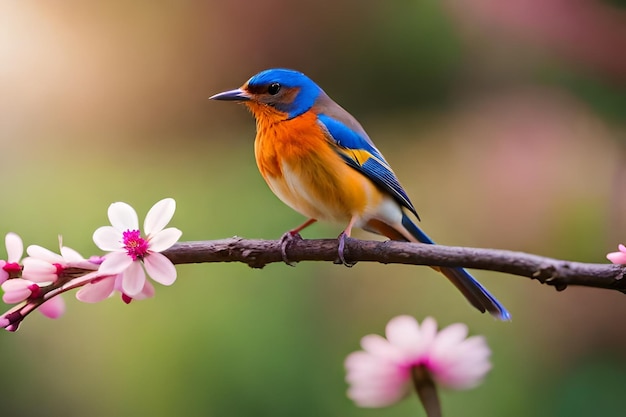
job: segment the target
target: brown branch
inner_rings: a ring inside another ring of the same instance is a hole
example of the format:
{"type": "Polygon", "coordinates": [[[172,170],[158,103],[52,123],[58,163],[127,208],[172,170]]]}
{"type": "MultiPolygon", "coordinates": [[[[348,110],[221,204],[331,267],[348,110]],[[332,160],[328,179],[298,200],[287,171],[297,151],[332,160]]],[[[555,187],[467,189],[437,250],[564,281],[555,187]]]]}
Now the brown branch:
{"type": "MultiPolygon", "coordinates": [[[[612,264],[594,264],[561,260],[520,252],[503,250],[419,244],[391,241],[384,242],[347,239],[345,253],[348,261],[458,267],[496,271],[536,279],[541,283],[553,286],[558,290],[564,290],[567,286],[572,285],[611,289],[626,293],[626,267],[612,264]]],[[[235,237],[227,239],[210,241],[184,242],[178,243],[163,253],[175,264],[218,262],[240,262],[254,268],[261,268],[270,263],[283,262],[281,252],[280,242],[275,240],[256,240],[235,237]]],[[[337,239],[323,239],[321,240],[292,240],[286,252],[290,261],[337,261],[337,239]]]]}

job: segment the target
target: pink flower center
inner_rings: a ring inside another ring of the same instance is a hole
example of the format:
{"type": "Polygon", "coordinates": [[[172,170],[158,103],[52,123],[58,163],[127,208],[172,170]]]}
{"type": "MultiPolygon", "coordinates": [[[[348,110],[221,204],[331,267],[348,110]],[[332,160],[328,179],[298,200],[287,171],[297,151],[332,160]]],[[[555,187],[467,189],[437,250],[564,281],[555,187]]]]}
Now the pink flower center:
{"type": "Polygon", "coordinates": [[[61,276],[65,268],[61,264],[57,263],[53,263],[55,264],[51,264],[56,268],[56,274],[57,276],[61,276]]]}
{"type": "Polygon", "coordinates": [[[140,230],[128,230],[122,233],[123,239],[123,243],[128,255],[135,261],[138,260],[142,260],[147,253],[149,248],[149,243],[144,239],[140,236],[140,230]]]}
{"type": "Polygon", "coordinates": [[[31,292],[31,294],[30,298],[38,298],[41,294],[41,288],[36,284],[32,284],[27,287],[31,292]]]}
{"type": "Polygon", "coordinates": [[[8,262],[1,268],[5,271],[10,274],[19,274],[22,270],[22,268],[18,263],[14,262],[8,262]]]}

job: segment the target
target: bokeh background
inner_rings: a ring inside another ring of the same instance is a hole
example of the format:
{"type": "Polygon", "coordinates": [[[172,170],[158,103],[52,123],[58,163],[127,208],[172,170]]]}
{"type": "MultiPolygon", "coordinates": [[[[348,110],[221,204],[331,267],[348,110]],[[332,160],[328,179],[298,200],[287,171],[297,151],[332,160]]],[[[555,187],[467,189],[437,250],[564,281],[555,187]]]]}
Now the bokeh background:
{"type": "MultiPolygon", "coordinates": [[[[553,0],[269,1],[4,1],[0,2],[0,172],[3,186],[0,204],[0,234],[16,231],[26,243],[55,248],[60,233],[66,244],[88,256],[99,252],[90,239],[94,229],[107,223],[106,209],[112,201],[128,201],[142,216],[155,201],[168,196],[177,199],[178,209],[172,224],[184,230],[183,240],[217,239],[236,235],[253,238],[276,238],[303,219],[274,198],[256,171],[253,156],[254,123],[242,107],[206,100],[213,93],[237,87],[259,70],[283,65],[306,72],[361,121],[396,171],[421,214],[423,228],[441,243],[519,250],[586,262],[606,262],[605,254],[626,241],[626,13],[623,1],[553,0]]],[[[360,264],[351,269],[329,264],[305,263],[293,268],[278,264],[257,271],[238,264],[180,265],[177,284],[158,288],[156,298],[124,305],[117,297],[95,305],[80,304],[69,294],[67,314],[54,322],[34,313],[16,334],[0,334],[0,416],[395,416],[424,415],[415,397],[388,409],[358,409],[345,396],[343,361],[366,333],[379,333],[394,315],[434,316],[442,326],[463,320],[474,334],[484,334],[493,349],[494,369],[483,385],[473,391],[442,393],[445,416],[622,416],[626,374],[626,298],[620,293],[572,287],[561,293],[524,278],[481,272],[475,274],[513,312],[513,323],[502,324],[475,312],[443,278],[427,268],[360,264]]],[[[336,236],[342,226],[316,225],[305,232],[308,238],[336,236]]]]}

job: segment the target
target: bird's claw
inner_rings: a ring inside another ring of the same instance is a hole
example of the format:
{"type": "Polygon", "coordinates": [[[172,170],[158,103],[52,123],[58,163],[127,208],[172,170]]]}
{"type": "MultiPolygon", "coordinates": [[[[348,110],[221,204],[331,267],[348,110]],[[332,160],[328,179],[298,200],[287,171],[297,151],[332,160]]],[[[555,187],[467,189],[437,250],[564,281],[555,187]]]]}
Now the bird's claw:
{"type": "Polygon", "coordinates": [[[291,262],[288,257],[286,251],[289,244],[295,240],[303,240],[300,234],[296,232],[292,231],[287,231],[289,232],[284,233],[280,239],[279,242],[281,246],[281,253],[282,259],[284,263],[295,268],[296,262],[291,262]]]}
{"type": "Polygon", "coordinates": [[[352,267],[357,264],[355,263],[357,262],[348,262],[345,258],[344,252],[345,248],[346,240],[351,238],[347,236],[345,232],[342,232],[338,237],[338,262],[335,263],[341,263],[347,267],[352,267]]]}

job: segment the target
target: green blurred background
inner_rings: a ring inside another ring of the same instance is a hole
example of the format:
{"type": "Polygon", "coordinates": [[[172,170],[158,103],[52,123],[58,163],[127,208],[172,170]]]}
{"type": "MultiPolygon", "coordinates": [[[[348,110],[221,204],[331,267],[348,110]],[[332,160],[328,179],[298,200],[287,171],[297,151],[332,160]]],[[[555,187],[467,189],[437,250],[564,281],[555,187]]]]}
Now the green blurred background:
{"type": "MultiPolygon", "coordinates": [[[[626,18],[622,2],[544,0],[295,1],[50,1],[1,1],[0,6],[0,143],[3,196],[0,202],[0,234],[16,231],[26,243],[55,248],[60,233],[65,244],[87,255],[99,253],[91,240],[91,231],[107,223],[106,210],[111,201],[125,201],[136,207],[142,218],[154,201],[173,196],[179,205],[172,224],[184,231],[183,240],[217,239],[237,235],[252,238],[276,238],[303,220],[274,197],[257,173],[253,157],[254,122],[242,107],[207,101],[210,94],[237,87],[261,68],[287,66],[306,72],[359,119],[395,169],[419,211],[424,229],[441,243],[519,250],[580,261],[606,262],[605,254],[626,241],[626,18]]],[[[394,315],[434,316],[442,326],[463,320],[474,334],[485,334],[493,350],[494,369],[482,386],[469,392],[443,392],[445,416],[622,416],[626,381],[626,298],[617,292],[572,288],[560,293],[523,278],[477,271],[476,275],[513,313],[513,323],[503,324],[476,313],[447,281],[427,268],[362,263],[351,269],[329,264],[300,263],[295,269],[277,263],[257,271],[238,264],[180,265],[177,285],[157,288],[156,298],[124,305],[117,297],[95,305],[81,304],[68,294],[68,312],[56,322],[33,313],[16,334],[1,334],[0,416],[403,416],[424,414],[415,397],[389,409],[358,409],[345,396],[343,361],[366,333],[379,333],[394,315]]],[[[337,236],[342,226],[318,224],[305,232],[307,238],[337,236]]]]}

